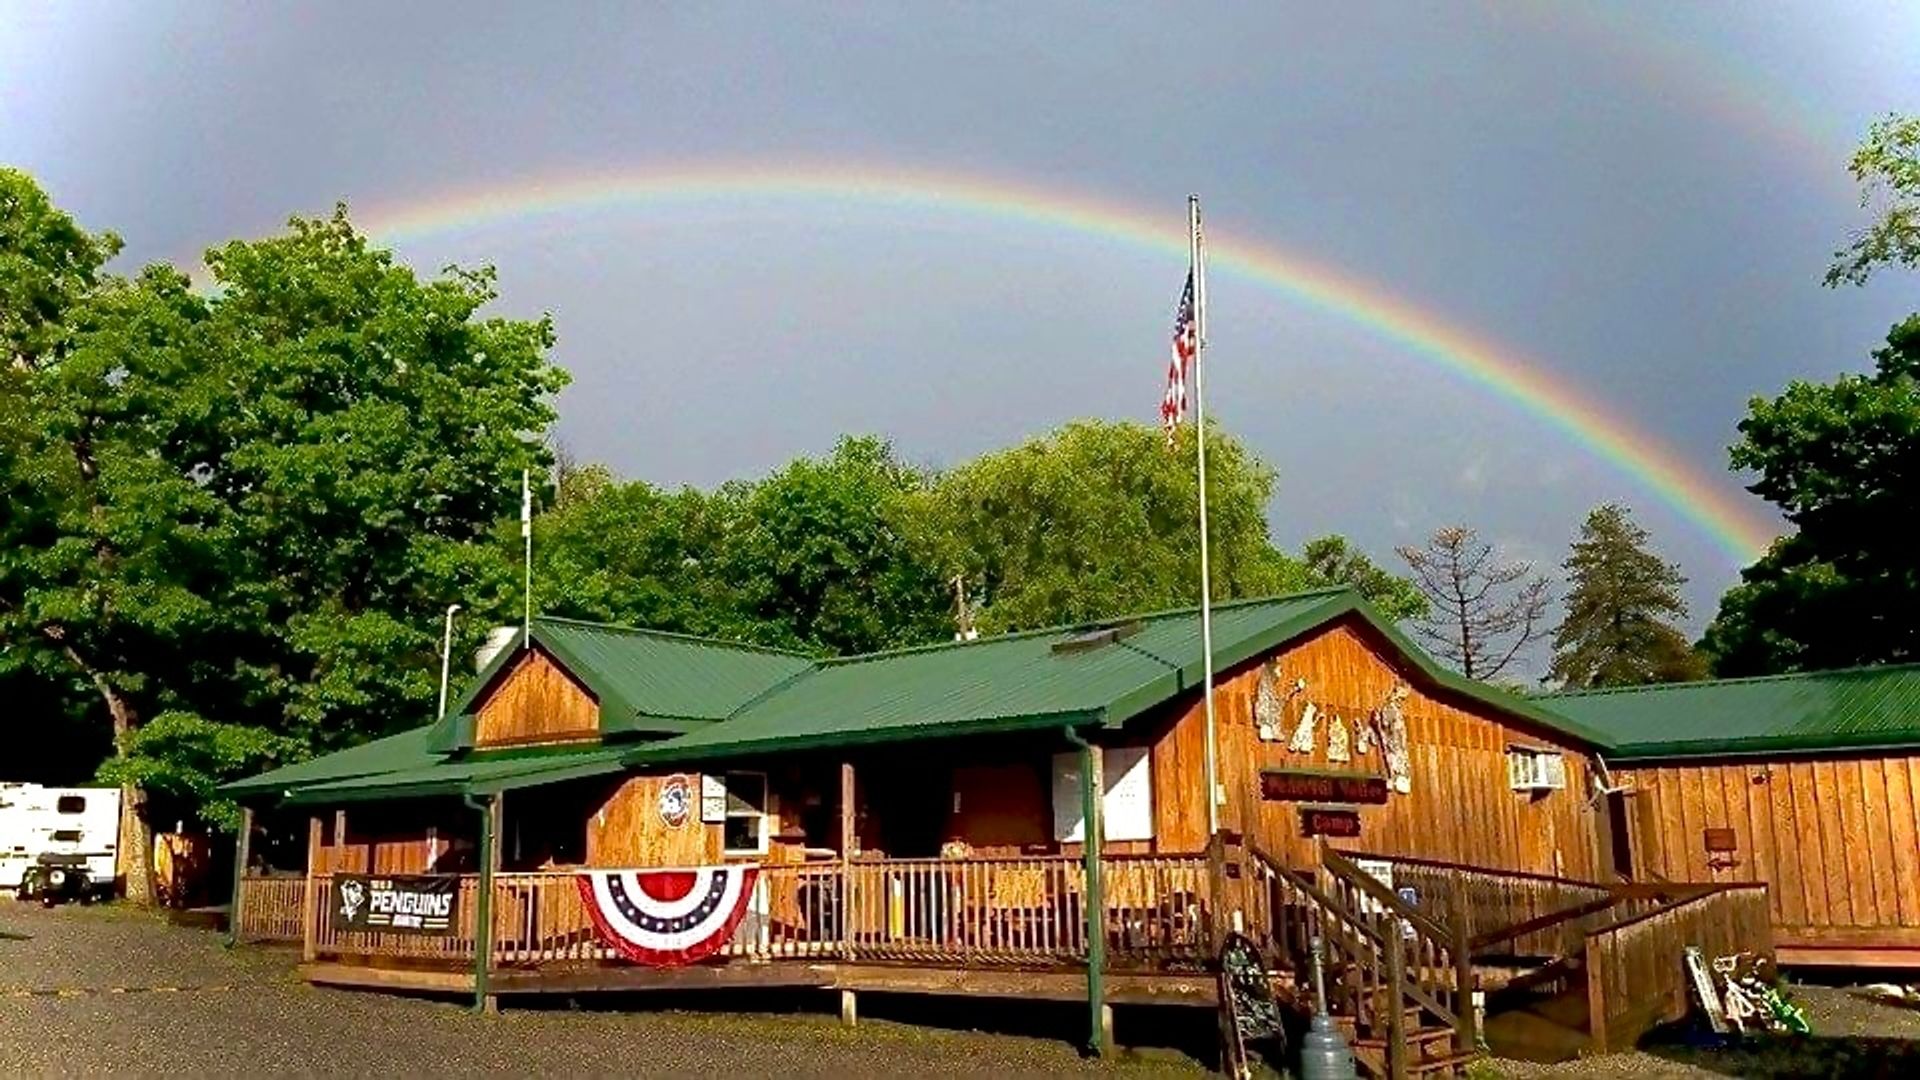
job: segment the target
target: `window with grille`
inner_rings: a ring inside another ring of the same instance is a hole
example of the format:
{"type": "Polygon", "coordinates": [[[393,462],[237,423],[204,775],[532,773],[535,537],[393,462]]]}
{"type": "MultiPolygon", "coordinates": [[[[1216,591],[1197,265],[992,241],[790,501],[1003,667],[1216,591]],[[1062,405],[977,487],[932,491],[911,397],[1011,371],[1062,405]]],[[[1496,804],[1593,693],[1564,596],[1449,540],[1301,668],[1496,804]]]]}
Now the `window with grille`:
{"type": "Polygon", "coordinates": [[[1563,789],[1566,785],[1565,762],[1562,754],[1553,750],[1529,747],[1514,746],[1507,748],[1510,786],[1515,790],[1534,791],[1563,789]]]}
{"type": "Polygon", "coordinates": [[[765,854],[768,848],[767,809],[767,779],[764,773],[744,772],[727,772],[724,779],[726,790],[726,814],[724,824],[724,853],[729,854],[765,854]]]}

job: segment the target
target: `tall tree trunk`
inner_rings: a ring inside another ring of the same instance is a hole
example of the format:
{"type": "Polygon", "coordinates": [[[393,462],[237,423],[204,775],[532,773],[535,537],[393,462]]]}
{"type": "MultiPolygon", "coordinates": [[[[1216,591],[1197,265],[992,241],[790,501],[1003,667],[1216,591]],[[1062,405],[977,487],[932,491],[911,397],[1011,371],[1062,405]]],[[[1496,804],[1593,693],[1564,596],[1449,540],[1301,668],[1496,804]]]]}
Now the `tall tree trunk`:
{"type": "MultiPolygon", "coordinates": [[[[121,783],[121,803],[115,867],[126,900],[142,906],[150,906],[156,901],[152,870],[153,831],[146,815],[146,795],[143,789],[129,780],[121,783]]],[[[86,675],[100,694],[111,719],[116,755],[125,756],[140,719],[137,710],[127,696],[85,658],[70,641],[63,627],[49,624],[43,631],[79,671],[86,675]]]]}
{"type": "MultiPolygon", "coordinates": [[[[124,896],[131,903],[142,906],[152,906],[156,900],[152,869],[153,832],[146,814],[146,794],[142,788],[127,779],[121,783],[120,823],[116,867],[122,879],[124,896]]],[[[118,689],[96,675],[95,681],[105,701],[111,718],[117,755],[125,754],[139,719],[132,705],[118,689]]]]}

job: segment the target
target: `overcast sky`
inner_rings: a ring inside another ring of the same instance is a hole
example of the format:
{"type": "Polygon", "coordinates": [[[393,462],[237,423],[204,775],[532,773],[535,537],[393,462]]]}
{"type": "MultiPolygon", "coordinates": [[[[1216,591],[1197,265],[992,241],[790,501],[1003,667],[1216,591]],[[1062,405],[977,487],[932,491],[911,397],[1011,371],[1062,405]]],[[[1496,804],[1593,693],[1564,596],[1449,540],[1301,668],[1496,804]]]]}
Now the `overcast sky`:
{"type": "MultiPolygon", "coordinates": [[[[1185,261],[1099,230],[957,206],[955,196],[980,181],[1121,207],[1180,228],[1188,191],[1203,193],[1214,240],[1327,267],[1375,298],[1492,345],[1615,417],[1761,522],[1770,516],[1725,465],[1748,396],[1862,367],[1889,325],[1917,306],[1912,275],[1836,292],[1818,284],[1828,256],[1863,219],[1844,161],[1873,117],[1920,108],[1920,6],[1881,3],[1641,4],[1597,16],[1576,4],[956,5],[25,4],[0,0],[0,161],[30,170],[86,225],[122,233],[130,260],[194,264],[205,247],[347,201],[376,235],[461,191],[517,191],[530,208],[582,176],[779,175],[805,169],[917,181],[930,197],[919,203],[761,191],[557,207],[388,233],[402,257],[428,271],[453,262],[497,265],[508,313],[554,313],[572,386],[561,399],[560,437],[579,456],[658,483],[709,485],[827,449],[841,432],[881,432],[915,461],[947,464],[1087,415],[1152,419],[1162,388],[1166,334],[1185,261]]],[[[1270,283],[1218,270],[1213,278],[1209,409],[1281,472],[1272,525],[1285,544],[1339,530],[1383,558],[1442,523],[1469,522],[1516,553],[1556,565],[1588,507],[1627,502],[1690,576],[1697,628],[1743,561],[1642,478],[1584,447],[1549,417],[1498,396],[1352,314],[1313,307],[1270,283]]]]}

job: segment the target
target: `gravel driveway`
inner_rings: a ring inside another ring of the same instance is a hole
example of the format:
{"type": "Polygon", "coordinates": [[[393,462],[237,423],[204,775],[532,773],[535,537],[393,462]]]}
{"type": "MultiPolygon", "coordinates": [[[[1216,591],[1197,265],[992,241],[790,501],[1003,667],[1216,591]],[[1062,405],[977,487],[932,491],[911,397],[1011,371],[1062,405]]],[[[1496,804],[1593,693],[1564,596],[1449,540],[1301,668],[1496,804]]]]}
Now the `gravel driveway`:
{"type": "Polygon", "coordinates": [[[582,1075],[893,1076],[937,1074],[1014,1076],[1070,1073],[1197,1074],[1193,1059],[1172,1051],[1140,1051],[1087,1062],[1062,1038],[991,1035],[866,1019],[850,1030],[825,1014],[745,1014],[690,1011],[575,1011],[562,1008],[509,1008],[497,1017],[472,1017],[459,1003],[310,987],[293,977],[294,955],[285,949],[225,949],[215,933],[176,928],[124,909],[39,908],[0,898],[0,1075],[132,1074],[453,1076],[487,1072],[582,1075]]]}

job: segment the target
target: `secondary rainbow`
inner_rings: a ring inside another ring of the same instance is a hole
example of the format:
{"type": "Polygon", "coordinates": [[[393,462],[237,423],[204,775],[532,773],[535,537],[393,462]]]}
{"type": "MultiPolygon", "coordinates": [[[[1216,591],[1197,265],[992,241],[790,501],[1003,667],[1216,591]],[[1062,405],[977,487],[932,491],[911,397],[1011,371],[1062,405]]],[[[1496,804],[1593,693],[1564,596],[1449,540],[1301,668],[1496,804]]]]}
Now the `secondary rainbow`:
{"type": "MultiPolygon", "coordinates": [[[[374,208],[359,215],[366,231],[391,242],[601,208],[654,208],[677,203],[715,203],[746,198],[837,202],[979,216],[1092,235],[1171,257],[1169,274],[1178,275],[1186,254],[1184,218],[1173,210],[1157,216],[1080,192],[1046,190],[980,176],[880,168],[746,164],[671,167],[520,180],[504,186],[446,193],[415,202],[374,208]]],[[[1620,469],[1709,536],[1738,565],[1765,549],[1777,530],[1725,490],[1726,480],[1701,473],[1651,435],[1605,409],[1569,381],[1554,378],[1516,353],[1367,283],[1271,245],[1217,233],[1208,238],[1213,272],[1240,275],[1315,310],[1358,325],[1533,416],[1620,469]]]]}

